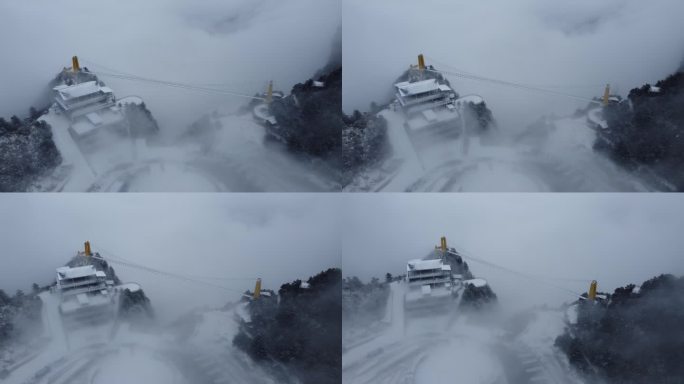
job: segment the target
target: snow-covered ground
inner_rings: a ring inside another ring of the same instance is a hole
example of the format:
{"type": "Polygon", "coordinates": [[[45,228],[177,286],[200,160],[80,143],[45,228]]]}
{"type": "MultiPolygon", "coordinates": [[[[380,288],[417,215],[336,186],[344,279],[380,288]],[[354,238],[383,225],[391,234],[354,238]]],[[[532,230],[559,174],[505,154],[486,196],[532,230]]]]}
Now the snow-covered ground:
{"type": "Polygon", "coordinates": [[[419,384],[462,383],[582,383],[570,369],[565,358],[553,345],[556,336],[561,334],[565,324],[563,311],[553,310],[535,310],[535,316],[522,331],[515,335],[509,335],[494,322],[473,321],[468,314],[461,314],[455,309],[445,314],[404,315],[403,302],[405,283],[395,281],[391,286],[391,292],[383,327],[372,327],[363,338],[354,332],[354,339],[343,339],[343,383],[414,383],[419,384]]]}
{"type": "Polygon", "coordinates": [[[178,145],[147,145],[144,139],[134,140],[104,132],[99,133],[94,144],[79,146],[68,131],[70,123],[66,117],[52,111],[41,118],[51,125],[55,143],[63,158],[63,163],[49,176],[36,184],[35,189],[41,191],[58,191],[153,192],[157,191],[178,192],[203,192],[233,191],[242,192],[265,191],[292,192],[301,191],[311,192],[340,190],[336,175],[323,164],[302,156],[293,155],[280,144],[266,142],[264,128],[255,122],[249,114],[216,114],[212,121],[215,126],[212,139],[208,142],[200,143],[191,141],[178,145]]]}
{"type": "MultiPolygon", "coordinates": [[[[244,304],[240,304],[229,310],[216,310],[202,312],[192,334],[182,343],[178,343],[177,336],[160,329],[140,331],[114,321],[99,325],[85,325],[77,329],[66,331],[62,324],[58,310],[59,296],[45,291],[40,296],[44,303],[43,319],[45,338],[50,341],[15,367],[11,367],[3,383],[67,384],[76,383],[104,384],[117,383],[173,384],[190,383],[274,383],[267,373],[257,366],[243,353],[232,346],[232,340],[238,329],[238,319],[245,316],[244,304]]],[[[134,282],[124,285],[128,289],[139,288],[134,282]]]]}
{"type": "Polygon", "coordinates": [[[280,142],[265,140],[265,129],[255,121],[250,114],[216,113],[210,120],[217,128],[210,143],[202,146],[203,154],[197,161],[204,166],[226,176],[224,182],[234,183],[232,190],[243,191],[319,192],[340,190],[340,186],[335,173],[323,164],[305,156],[296,156],[289,152],[280,142]]]}
{"type": "MultiPolygon", "coordinates": [[[[392,156],[377,166],[362,173],[345,189],[351,191],[452,191],[475,192],[488,191],[529,192],[570,191],[650,191],[653,187],[619,167],[608,159],[593,150],[595,132],[587,125],[587,116],[562,118],[548,121],[548,129],[531,140],[524,142],[498,140],[498,143],[482,143],[479,138],[464,135],[460,138],[435,137],[430,143],[420,143],[410,139],[403,126],[405,119],[401,113],[387,109],[379,113],[388,121],[388,138],[393,151],[392,156]]],[[[505,134],[505,124],[497,128],[501,134],[505,134]]],[[[597,118],[595,110],[589,110],[590,117],[597,118]]]]}

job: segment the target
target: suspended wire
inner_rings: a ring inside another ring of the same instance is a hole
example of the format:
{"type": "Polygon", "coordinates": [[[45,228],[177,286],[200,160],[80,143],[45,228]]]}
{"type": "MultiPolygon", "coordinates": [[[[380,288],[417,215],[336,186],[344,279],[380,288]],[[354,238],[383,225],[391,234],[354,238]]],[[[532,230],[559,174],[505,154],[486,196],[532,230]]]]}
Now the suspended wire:
{"type": "Polygon", "coordinates": [[[246,80],[241,82],[219,83],[190,83],[194,86],[205,87],[210,87],[231,88],[241,86],[247,86],[261,88],[265,89],[268,85],[268,81],[260,80],[246,80]]]}
{"type": "Polygon", "coordinates": [[[242,280],[246,280],[253,281],[257,279],[257,277],[224,277],[220,276],[202,275],[186,275],[194,278],[199,279],[216,280],[235,281],[242,280]]]}
{"type": "Polygon", "coordinates": [[[487,82],[494,84],[508,86],[514,88],[527,90],[529,91],[533,91],[550,95],[559,96],[581,100],[586,102],[599,104],[602,102],[589,98],[565,93],[521,84],[519,84],[507,81],[483,77],[481,76],[476,76],[450,71],[425,69],[426,71],[443,74],[446,74],[466,79],[487,82]]]}
{"type": "Polygon", "coordinates": [[[112,73],[98,72],[94,72],[99,76],[116,78],[124,80],[144,82],[156,84],[174,88],[198,91],[211,94],[215,94],[226,95],[250,99],[261,100],[265,100],[265,97],[256,96],[220,89],[207,87],[197,86],[189,84],[179,83],[163,80],[154,79],[135,76],[121,75],[112,73]]]}
{"type": "Polygon", "coordinates": [[[465,79],[486,82],[493,84],[501,85],[510,87],[520,89],[542,93],[550,95],[565,97],[584,101],[586,102],[600,104],[601,102],[590,98],[542,88],[540,87],[491,78],[478,75],[464,71],[458,70],[453,71],[429,69],[426,68],[425,71],[441,74],[446,74],[465,79]]]}
{"type": "MultiPolygon", "coordinates": [[[[578,89],[590,89],[603,88],[606,84],[600,84],[596,83],[592,84],[531,84],[527,83],[522,85],[533,87],[545,88],[555,88],[578,89]]],[[[424,56],[429,60],[438,64],[442,67],[450,69],[456,72],[474,76],[479,76],[477,74],[456,68],[442,61],[440,61],[432,57],[424,56]]]]}
{"type": "MultiPolygon", "coordinates": [[[[245,80],[240,82],[222,83],[185,83],[192,86],[205,87],[234,87],[238,85],[246,86],[244,85],[253,86],[257,85],[261,88],[265,88],[269,82],[262,80],[245,80]]],[[[86,59],[82,59],[81,61],[91,66],[98,67],[110,72],[118,75],[135,76],[134,74],[126,72],[94,62],[90,60],[86,59]]],[[[96,73],[100,71],[96,71],[92,73],[96,73]]]]}
{"type": "Polygon", "coordinates": [[[184,281],[189,283],[202,285],[227,291],[237,293],[243,293],[243,292],[220,285],[206,282],[201,280],[194,279],[179,275],[136,264],[134,264],[116,260],[112,260],[111,258],[104,258],[100,256],[92,256],[93,258],[126,267],[142,270],[150,273],[172,278],[184,281]]]}
{"type": "Polygon", "coordinates": [[[218,94],[260,100],[265,100],[265,98],[232,91],[229,90],[213,88],[199,85],[195,85],[187,83],[183,83],[144,77],[124,72],[95,63],[89,60],[84,60],[84,62],[93,64],[97,67],[100,67],[110,72],[94,71],[90,71],[99,76],[110,77],[124,80],[144,82],[180,89],[192,90],[212,94],[218,94]]]}
{"type": "MultiPolygon", "coordinates": [[[[112,255],[106,258],[101,256],[92,256],[93,258],[111,263],[117,264],[122,266],[145,271],[153,274],[173,278],[195,284],[199,284],[228,291],[242,294],[245,292],[240,291],[220,285],[208,282],[185,275],[164,271],[136,263],[125,261],[117,257],[111,257],[112,255]]],[[[104,250],[100,247],[97,247],[101,250],[104,250]]]]}
{"type": "MultiPolygon", "coordinates": [[[[210,279],[233,280],[256,280],[256,277],[230,277],[222,276],[224,277],[212,276],[205,276],[191,275],[185,274],[181,276],[196,279],[203,279],[205,278],[210,279]]],[[[143,266],[134,261],[114,254],[113,252],[109,251],[98,245],[93,244],[94,247],[96,247],[104,253],[108,255],[108,258],[116,261],[120,261],[128,263],[132,265],[136,265],[143,266]]]]}
{"type": "Polygon", "coordinates": [[[426,56],[425,57],[425,58],[440,65],[441,66],[447,68],[449,68],[454,71],[470,75],[477,75],[474,73],[459,69],[445,62],[441,61],[438,60],[432,57],[426,56]]]}
{"type": "Polygon", "coordinates": [[[483,259],[463,254],[463,253],[447,250],[448,253],[457,256],[489,266],[493,268],[505,271],[527,279],[536,281],[556,289],[561,290],[567,293],[570,293],[574,296],[581,298],[581,294],[577,292],[559,285],[551,283],[547,280],[538,276],[514,270],[504,266],[499,265],[483,259]]]}
{"type": "MultiPolygon", "coordinates": [[[[203,279],[226,280],[256,280],[258,277],[240,277],[218,276],[214,276],[192,275],[184,274],[183,276],[196,279],[203,279]]],[[[105,249],[98,244],[92,243],[94,247],[102,251],[109,256],[109,258],[125,262],[132,264],[137,264],[135,261],[116,255],[112,252],[105,249]]]]}
{"type": "Polygon", "coordinates": [[[581,278],[557,277],[553,277],[542,275],[538,275],[514,270],[474,256],[471,256],[470,252],[457,251],[455,254],[459,255],[477,262],[486,262],[500,269],[505,269],[511,272],[527,277],[534,279],[547,281],[550,280],[571,282],[582,283],[588,283],[592,281],[592,279],[581,278]]]}
{"type": "MultiPolygon", "coordinates": [[[[561,281],[574,282],[589,283],[594,279],[581,278],[573,277],[563,277],[555,276],[557,277],[552,277],[545,275],[537,275],[531,274],[529,275],[534,276],[540,279],[556,280],[561,281]]],[[[471,252],[463,247],[459,245],[459,251],[456,252],[461,255],[467,255],[474,258],[471,252]]]]}
{"type": "Polygon", "coordinates": [[[103,64],[99,64],[88,59],[81,59],[81,61],[85,63],[85,64],[90,63],[90,67],[91,66],[99,67],[107,71],[123,75],[127,75],[134,76],[133,74],[124,72],[104,65],[103,64]]]}
{"type": "Polygon", "coordinates": [[[547,88],[553,88],[576,89],[591,89],[602,90],[605,86],[605,84],[587,84],[583,85],[577,84],[579,85],[556,84],[526,84],[534,87],[547,88]]]}

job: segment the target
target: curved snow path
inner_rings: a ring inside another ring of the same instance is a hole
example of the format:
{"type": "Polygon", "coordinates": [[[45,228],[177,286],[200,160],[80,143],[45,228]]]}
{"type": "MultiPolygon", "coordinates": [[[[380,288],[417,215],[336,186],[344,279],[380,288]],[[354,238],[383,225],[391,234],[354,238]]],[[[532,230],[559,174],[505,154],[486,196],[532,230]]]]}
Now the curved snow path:
{"type": "Polygon", "coordinates": [[[541,313],[538,322],[530,325],[522,337],[513,341],[504,341],[502,330],[468,322],[456,310],[446,314],[417,315],[405,318],[403,307],[404,286],[399,282],[391,283],[391,300],[387,310],[392,322],[378,334],[370,336],[352,346],[346,346],[343,355],[343,384],[397,383],[404,384],[478,383],[491,384],[518,383],[522,382],[539,383],[578,384],[578,380],[568,374],[568,368],[553,351],[553,340],[563,323],[555,312],[541,313]]]}

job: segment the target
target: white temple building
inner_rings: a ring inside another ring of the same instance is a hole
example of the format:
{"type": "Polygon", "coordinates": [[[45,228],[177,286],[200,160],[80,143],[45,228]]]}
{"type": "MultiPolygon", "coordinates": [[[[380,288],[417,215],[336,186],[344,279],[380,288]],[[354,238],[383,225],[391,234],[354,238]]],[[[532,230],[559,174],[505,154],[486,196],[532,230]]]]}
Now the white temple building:
{"type": "Polygon", "coordinates": [[[456,97],[455,93],[447,84],[441,84],[435,79],[428,79],[414,82],[407,81],[394,84],[396,91],[396,98],[399,104],[407,115],[417,114],[430,109],[444,107],[449,108],[449,106],[453,107],[453,101],[456,97]]]}
{"type": "Polygon", "coordinates": [[[457,94],[449,85],[441,83],[435,78],[428,79],[415,81],[405,81],[394,84],[395,90],[395,103],[397,108],[403,111],[406,116],[405,128],[411,133],[418,133],[426,128],[438,126],[450,126],[451,130],[457,128],[451,124],[461,117],[456,104],[457,94]]]}
{"type": "Polygon", "coordinates": [[[62,84],[53,88],[56,111],[68,117],[71,124],[69,128],[71,134],[77,138],[84,137],[100,128],[117,124],[123,121],[124,116],[117,104],[116,98],[111,88],[104,86],[93,80],[70,85],[62,84]]]}
{"type": "Polygon", "coordinates": [[[413,309],[430,308],[443,306],[447,307],[452,297],[452,292],[454,287],[454,283],[452,279],[451,266],[443,262],[442,259],[418,259],[407,262],[406,270],[406,280],[408,285],[408,289],[405,298],[405,308],[409,310],[413,309]]]}
{"type": "Polygon", "coordinates": [[[63,84],[52,88],[55,92],[54,99],[63,112],[73,119],[77,117],[109,107],[114,106],[116,100],[112,90],[108,87],[98,85],[97,81],[89,81],[72,85],[63,84]]]}
{"type": "Polygon", "coordinates": [[[61,296],[60,312],[64,317],[77,320],[96,321],[101,318],[105,317],[107,318],[113,316],[113,298],[109,291],[105,272],[96,270],[94,266],[90,265],[76,267],[63,267],[57,268],[57,282],[56,289],[61,296]]]}

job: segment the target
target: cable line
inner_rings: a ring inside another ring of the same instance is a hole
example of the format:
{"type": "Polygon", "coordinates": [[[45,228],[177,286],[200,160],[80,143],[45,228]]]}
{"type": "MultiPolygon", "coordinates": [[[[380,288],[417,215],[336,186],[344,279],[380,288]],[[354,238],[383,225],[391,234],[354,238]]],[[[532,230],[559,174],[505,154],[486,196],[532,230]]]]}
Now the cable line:
{"type": "MultiPolygon", "coordinates": [[[[594,279],[581,278],[571,277],[552,277],[540,275],[528,274],[531,276],[535,276],[536,278],[545,279],[564,281],[571,282],[576,282],[589,283],[594,279]]],[[[458,255],[469,255],[473,253],[466,249],[465,252],[457,251],[458,255]]],[[[464,248],[459,246],[459,249],[463,250],[464,248]]],[[[476,258],[471,256],[467,257],[476,258]]]]}
{"type": "Polygon", "coordinates": [[[173,278],[195,284],[199,284],[228,291],[242,294],[243,292],[220,285],[212,283],[175,273],[164,271],[150,267],[135,263],[118,260],[110,257],[106,258],[99,256],[90,256],[96,259],[120,265],[145,271],[150,273],[173,278]]]}
{"type": "MultiPolygon", "coordinates": [[[[258,84],[258,88],[264,88],[268,85],[268,81],[260,80],[245,80],[240,82],[222,83],[185,83],[192,86],[203,87],[233,87],[239,85],[252,87],[258,84]]],[[[99,67],[107,71],[118,75],[135,76],[134,74],[126,72],[103,65],[99,64],[87,59],[83,59],[82,61],[89,64],[91,66],[99,67]]],[[[97,73],[100,71],[95,71],[91,73],[97,73]]]]}
{"type": "Polygon", "coordinates": [[[169,87],[174,88],[184,89],[198,91],[211,94],[218,94],[258,100],[265,100],[265,98],[226,90],[206,87],[196,86],[189,84],[173,82],[165,80],[146,78],[135,76],[122,75],[110,73],[99,72],[95,72],[98,76],[109,77],[125,80],[133,81],[146,82],[169,87]]]}
{"type": "Polygon", "coordinates": [[[476,76],[460,73],[441,70],[442,71],[427,69],[424,70],[436,73],[452,75],[461,78],[472,80],[487,82],[494,84],[508,86],[514,88],[528,90],[556,96],[560,96],[584,101],[586,102],[599,104],[602,102],[589,98],[565,93],[546,89],[519,84],[507,81],[483,77],[481,76],[476,76]]]}
{"type": "Polygon", "coordinates": [[[483,259],[470,256],[458,252],[447,250],[447,253],[467,259],[473,261],[498,269],[508,272],[527,279],[536,281],[549,286],[563,291],[567,293],[570,293],[574,296],[581,298],[581,294],[577,292],[567,288],[551,283],[546,280],[537,276],[514,270],[507,267],[496,264],[483,259]]]}
{"type": "Polygon", "coordinates": [[[144,266],[138,264],[134,264],[116,260],[112,260],[111,258],[106,259],[102,257],[94,256],[90,256],[99,260],[106,261],[110,263],[116,264],[145,271],[162,276],[169,277],[181,280],[186,282],[208,286],[208,287],[220,289],[236,293],[243,293],[243,291],[240,291],[223,286],[207,282],[186,277],[172,273],[162,271],[152,268],[144,266]]]}
{"type": "MultiPolygon", "coordinates": [[[[571,89],[569,88],[582,89],[593,89],[597,88],[601,89],[606,85],[604,84],[564,84],[525,84],[521,83],[521,84],[532,87],[547,88],[564,88],[571,89]]],[[[456,68],[442,61],[437,60],[432,57],[424,56],[428,59],[438,64],[443,67],[453,70],[455,72],[461,73],[474,76],[479,76],[477,74],[456,68]]]]}
{"type": "Polygon", "coordinates": [[[458,70],[453,71],[430,69],[426,68],[425,71],[441,74],[446,74],[465,79],[491,83],[499,85],[508,86],[514,88],[543,93],[549,95],[560,96],[585,101],[591,103],[601,104],[601,102],[590,98],[542,88],[540,87],[491,78],[478,75],[469,72],[458,70]]]}
{"type": "MultiPolygon", "coordinates": [[[[216,276],[190,275],[185,274],[186,277],[196,279],[230,280],[256,280],[258,277],[238,277],[216,276]]],[[[92,243],[94,247],[100,250],[109,255],[109,259],[119,260],[131,264],[137,264],[135,261],[121,257],[106,249],[102,247],[98,244],[92,243]]]]}
{"type": "Polygon", "coordinates": [[[265,98],[232,91],[185,83],[176,82],[165,80],[149,78],[136,75],[116,70],[93,62],[89,60],[83,60],[87,63],[91,63],[110,72],[92,71],[91,72],[99,76],[109,77],[124,80],[144,82],[180,89],[192,90],[212,94],[218,94],[260,100],[265,100],[265,98]]]}

